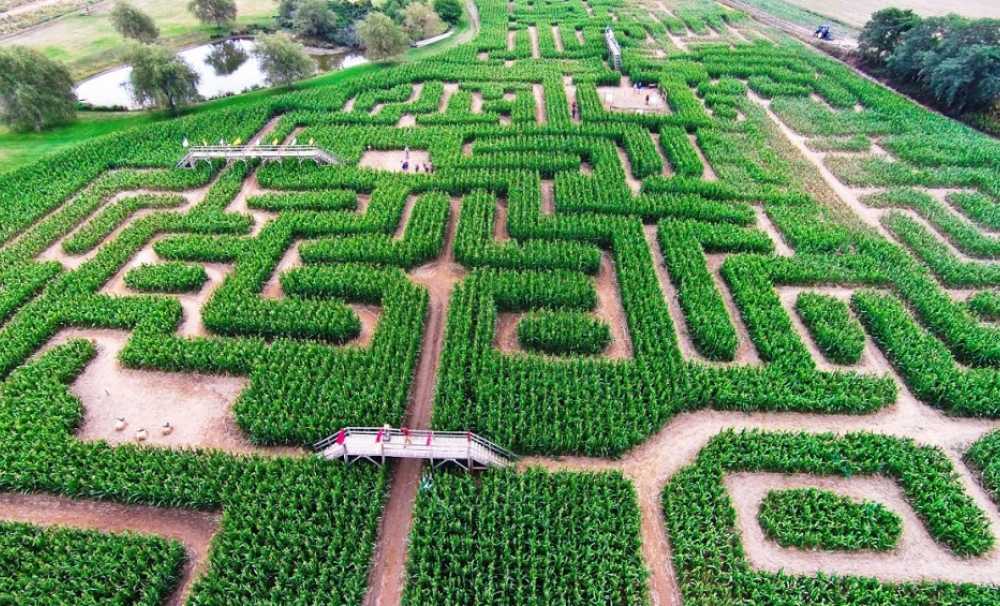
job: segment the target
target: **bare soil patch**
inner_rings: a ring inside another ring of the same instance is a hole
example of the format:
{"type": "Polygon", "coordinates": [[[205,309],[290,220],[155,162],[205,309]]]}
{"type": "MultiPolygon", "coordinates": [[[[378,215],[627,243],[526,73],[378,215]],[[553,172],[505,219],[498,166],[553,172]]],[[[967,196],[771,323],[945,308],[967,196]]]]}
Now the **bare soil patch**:
{"type": "Polygon", "coordinates": [[[21,522],[43,527],[57,527],[113,533],[132,532],[174,540],[183,543],[187,558],[174,591],[166,602],[165,606],[179,606],[187,600],[193,581],[207,570],[211,539],[219,529],[220,514],[189,510],[169,509],[135,505],[123,505],[110,502],[76,499],[39,494],[18,494],[2,493],[0,497],[0,519],[11,522],[21,522]]]}
{"type": "Polygon", "coordinates": [[[383,151],[365,151],[359,162],[358,167],[394,172],[414,172],[416,164],[430,164],[430,153],[424,150],[411,150],[407,153],[403,150],[387,150],[383,151]],[[403,166],[404,161],[409,163],[408,168],[404,171],[403,166]]]}
{"type": "Polygon", "coordinates": [[[438,111],[442,113],[446,111],[449,102],[453,94],[459,90],[459,84],[454,82],[450,82],[443,85],[443,93],[440,100],[438,111]]]}
{"type": "Polygon", "coordinates": [[[537,27],[532,25],[528,27],[528,31],[530,42],[531,42],[532,56],[533,59],[537,59],[541,58],[537,27]]]}
{"type": "Polygon", "coordinates": [[[230,408],[249,381],[244,377],[168,372],[125,368],[118,362],[118,355],[127,342],[128,334],[122,331],[91,329],[63,329],[47,344],[47,348],[75,339],[86,339],[96,344],[97,354],[69,388],[83,403],[84,417],[76,435],[79,439],[87,441],[105,441],[110,444],[137,443],[137,433],[145,429],[146,439],[141,443],[152,446],[174,448],[187,447],[217,449],[235,453],[301,454],[301,450],[288,448],[266,449],[252,445],[237,425],[230,408]],[[125,426],[120,431],[116,429],[117,419],[124,419],[125,426]],[[162,430],[165,422],[172,426],[168,434],[162,430]]]}
{"type": "Polygon", "coordinates": [[[397,127],[402,128],[411,127],[416,126],[416,120],[414,115],[407,113],[408,114],[403,114],[397,124],[397,127]]]}
{"type": "Polygon", "coordinates": [[[564,75],[562,80],[565,93],[571,116],[571,121],[574,123],[580,123],[581,121],[579,115],[573,112],[573,108],[577,105],[576,87],[573,83],[573,78],[569,75],[564,75]]]}
{"type": "Polygon", "coordinates": [[[596,89],[605,110],[622,112],[667,114],[671,113],[665,98],[660,90],[655,87],[635,88],[627,77],[622,76],[620,85],[616,87],[603,86],[596,89]]]}
{"type": "Polygon", "coordinates": [[[555,50],[561,54],[564,50],[560,30],[558,25],[551,26],[551,31],[553,38],[555,50]]]}
{"type": "Polygon", "coordinates": [[[546,124],[546,114],[543,84],[532,84],[532,91],[535,102],[535,112],[536,122],[539,124],[546,124]]]}
{"type": "Polygon", "coordinates": [[[794,255],[794,252],[787,243],[779,230],[775,226],[761,206],[754,205],[753,209],[756,219],[756,223],[757,227],[766,233],[770,238],[774,244],[775,252],[778,256],[789,257],[794,255]]]}

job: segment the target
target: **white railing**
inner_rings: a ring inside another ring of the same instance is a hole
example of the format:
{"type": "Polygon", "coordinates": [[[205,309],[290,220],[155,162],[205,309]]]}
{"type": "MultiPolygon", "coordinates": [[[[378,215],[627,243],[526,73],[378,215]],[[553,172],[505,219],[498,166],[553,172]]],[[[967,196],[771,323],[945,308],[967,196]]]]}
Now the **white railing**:
{"type": "Polygon", "coordinates": [[[178,164],[178,167],[192,168],[200,161],[211,161],[216,159],[246,161],[257,159],[265,161],[287,159],[312,160],[319,164],[332,164],[337,162],[336,158],[324,149],[314,145],[249,145],[245,146],[225,145],[215,145],[211,146],[191,146],[178,164]]]}
{"type": "Polygon", "coordinates": [[[456,432],[369,427],[347,427],[313,445],[325,458],[332,459],[341,458],[348,462],[364,459],[377,463],[384,463],[387,458],[415,458],[429,460],[434,464],[454,463],[466,469],[473,469],[507,465],[518,459],[514,453],[472,432],[456,432]]]}

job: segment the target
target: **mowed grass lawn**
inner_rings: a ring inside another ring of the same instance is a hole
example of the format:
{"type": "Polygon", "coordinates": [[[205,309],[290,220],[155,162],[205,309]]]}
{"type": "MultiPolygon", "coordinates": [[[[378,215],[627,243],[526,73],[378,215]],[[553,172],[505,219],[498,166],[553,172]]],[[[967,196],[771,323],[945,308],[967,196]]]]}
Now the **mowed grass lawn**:
{"type": "Polygon", "coordinates": [[[924,17],[937,16],[953,13],[972,18],[1000,18],[1000,0],[784,0],[787,2],[818,14],[833,18],[858,28],[863,27],[873,12],[888,7],[895,7],[912,10],[924,17]]]}
{"type": "MultiPolygon", "coordinates": [[[[111,26],[110,17],[113,2],[107,1],[93,7],[89,15],[77,14],[58,19],[36,29],[0,42],[3,45],[23,45],[39,50],[49,57],[64,63],[76,79],[81,79],[118,64],[126,44],[111,26]]],[[[149,14],[157,22],[164,43],[174,48],[202,42],[218,36],[218,31],[200,24],[187,10],[188,0],[130,0],[133,5],[149,14]]],[[[277,11],[277,0],[237,0],[239,27],[270,21],[277,11]]]]}

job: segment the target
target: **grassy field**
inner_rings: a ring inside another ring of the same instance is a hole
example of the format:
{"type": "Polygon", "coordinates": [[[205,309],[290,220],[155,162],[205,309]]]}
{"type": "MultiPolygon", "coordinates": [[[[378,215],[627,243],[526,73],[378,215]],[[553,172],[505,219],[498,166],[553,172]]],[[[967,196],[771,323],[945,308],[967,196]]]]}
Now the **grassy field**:
{"type": "MultiPolygon", "coordinates": [[[[81,112],[76,123],[38,133],[13,133],[0,125],[0,173],[19,167],[72,145],[128,128],[169,119],[168,115],[162,112],[81,112]]],[[[436,44],[408,51],[403,59],[409,61],[426,58],[449,49],[468,40],[474,32],[465,13],[456,34],[436,44]]],[[[203,103],[189,109],[188,114],[244,105],[257,102],[270,95],[285,94],[286,90],[265,89],[203,103]]],[[[381,66],[368,64],[323,75],[298,83],[293,89],[298,90],[334,85],[381,68],[381,66]]]]}
{"type": "Polygon", "coordinates": [[[1000,18],[1000,3],[995,0],[785,0],[787,3],[814,13],[832,18],[857,28],[863,27],[872,13],[883,8],[895,7],[912,9],[922,16],[937,16],[953,13],[968,17],[981,18],[987,17],[1000,18]]]}
{"type": "MultiPolygon", "coordinates": [[[[13,133],[0,125],[0,173],[8,171],[70,146],[129,128],[171,119],[165,112],[81,112],[75,123],[38,133],[13,133]]],[[[287,93],[289,89],[264,89],[240,95],[209,101],[190,108],[184,115],[195,114],[230,107],[236,107],[256,103],[269,96],[287,93]]],[[[381,68],[377,65],[366,64],[320,76],[298,84],[293,90],[301,90],[341,83],[381,68]]]]}
{"type": "MultiPolygon", "coordinates": [[[[78,14],[65,17],[20,35],[9,38],[0,43],[4,45],[24,45],[41,51],[49,57],[65,63],[70,69],[74,77],[79,79],[99,72],[119,62],[126,43],[112,28],[109,15],[113,3],[104,2],[93,9],[89,15],[78,14]]],[[[167,45],[176,48],[205,41],[217,35],[216,31],[199,23],[187,10],[187,2],[164,2],[160,0],[133,0],[133,4],[153,17],[160,29],[162,37],[167,45]]],[[[276,0],[237,0],[239,27],[269,21],[276,12],[276,0]]]]}

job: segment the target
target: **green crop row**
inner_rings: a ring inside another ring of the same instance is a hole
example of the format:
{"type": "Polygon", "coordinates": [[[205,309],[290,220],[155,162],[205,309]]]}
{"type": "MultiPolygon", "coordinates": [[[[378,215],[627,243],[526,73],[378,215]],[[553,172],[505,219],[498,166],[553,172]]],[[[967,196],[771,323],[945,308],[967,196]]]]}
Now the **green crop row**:
{"type": "Polygon", "coordinates": [[[506,606],[576,603],[639,606],[647,603],[646,570],[640,555],[639,515],[634,488],[619,474],[550,474],[536,469],[521,473],[510,471],[488,471],[478,481],[467,475],[436,473],[425,477],[423,489],[418,494],[412,532],[409,541],[403,604],[416,605],[430,602],[506,606]]]}
{"type": "Polygon", "coordinates": [[[744,553],[733,507],[725,488],[724,474],[746,471],[757,473],[804,473],[845,477],[875,474],[896,481],[930,533],[939,542],[961,555],[983,554],[995,543],[984,514],[965,492],[948,458],[937,449],[919,446],[908,440],[864,433],[847,435],[740,432],[726,431],[712,439],[699,454],[695,462],[674,475],[663,494],[663,504],[677,578],[685,604],[721,606],[762,602],[801,605],[829,602],[854,605],[869,604],[875,595],[880,603],[903,606],[959,603],[979,606],[993,603],[999,598],[996,587],[942,582],[886,583],[875,578],[856,576],[797,576],[753,570],[744,553]]]}
{"type": "Polygon", "coordinates": [[[126,285],[132,289],[145,292],[190,292],[199,290],[208,278],[203,266],[172,262],[161,264],[144,264],[129,270],[124,279],[126,285]]]}
{"type": "Polygon", "coordinates": [[[518,341],[525,349],[558,355],[594,355],[600,353],[606,349],[611,340],[611,332],[607,324],[585,313],[562,311],[543,311],[528,313],[519,320],[517,330],[518,341]]]}
{"type": "Polygon", "coordinates": [[[815,341],[818,348],[830,360],[839,364],[854,364],[859,361],[864,348],[865,338],[863,330],[858,321],[851,317],[847,305],[834,297],[807,292],[803,292],[798,297],[795,304],[796,310],[815,341]]]}
{"type": "Polygon", "coordinates": [[[902,521],[900,517],[879,503],[871,501],[857,502],[850,498],[830,491],[813,488],[802,488],[770,491],[763,500],[757,518],[766,535],[782,546],[809,549],[852,551],[864,550],[887,551],[895,547],[902,532],[902,521]]]}

